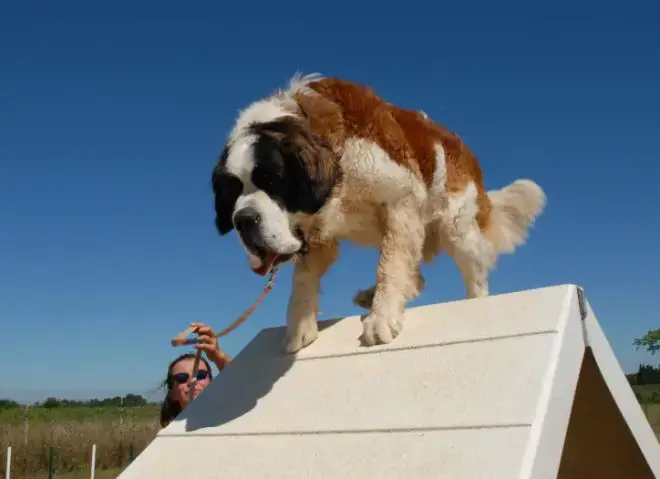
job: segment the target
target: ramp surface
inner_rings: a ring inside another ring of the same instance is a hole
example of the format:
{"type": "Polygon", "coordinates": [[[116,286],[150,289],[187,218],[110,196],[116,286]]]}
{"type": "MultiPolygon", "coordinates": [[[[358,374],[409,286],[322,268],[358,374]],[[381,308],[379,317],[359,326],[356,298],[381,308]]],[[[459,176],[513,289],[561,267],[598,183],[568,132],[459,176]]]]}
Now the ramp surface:
{"type": "Polygon", "coordinates": [[[607,342],[579,288],[567,285],[408,309],[403,332],[390,345],[361,347],[359,339],[362,329],[359,316],[321,322],[319,339],[294,358],[280,353],[284,328],[263,329],[220,376],[169,426],[163,430],[119,478],[274,478],[449,478],[453,479],[586,477],[583,462],[604,452],[597,448],[581,453],[578,448],[589,442],[589,427],[572,426],[571,441],[566,441],[569,424],[579,413],[583,424],[589,424],[590,407],[573,408],[586,350],[591,355],[596,372],[601,374],[603,387],[596,391],[593,380],[583,387],[595,391],[589,401],[600,401],[605,395],[613,405],[610,409],[598,408],[605,415],[591,425],[618,421],[625,448],[610,447],[608,469],[592,477],[634,477],[624,472],[636,471],[634,478],[660,477],[660,448],[607,342]],[[565,444],[571,444],[571,452],[562,463],[565,444]]]}

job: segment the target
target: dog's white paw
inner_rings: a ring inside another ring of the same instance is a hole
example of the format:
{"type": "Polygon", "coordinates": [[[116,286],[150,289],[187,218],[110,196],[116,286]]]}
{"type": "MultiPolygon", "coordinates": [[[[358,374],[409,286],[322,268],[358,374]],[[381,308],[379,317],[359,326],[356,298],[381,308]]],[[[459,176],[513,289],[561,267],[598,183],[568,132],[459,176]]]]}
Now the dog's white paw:
{"type": "Polygon", "coordinates": [[[363,308],[367,310],[371,309],[375,292],[375,287],[370,288],[365,290],[358,291],[353,298],[353,302],[354,304],[363,308]]]}
{"type": "Polygon", "coordinates": [[[309,345],[318,338],[318,326],[315,319],[301,321],[294,326],[288,326],[286,336],[283,342],[283,347],[286,354],[293,354],[309,345]]]}
{"type": "Polygon", "coordinates": [[[403,314],[392,314],[388,315],[376,314],[372,312],[363,322],[363,334],[362,338],[364,343],[369,346],[380,344],[386,344],[392,341],[401,332],[403,325],[403,314]]]}

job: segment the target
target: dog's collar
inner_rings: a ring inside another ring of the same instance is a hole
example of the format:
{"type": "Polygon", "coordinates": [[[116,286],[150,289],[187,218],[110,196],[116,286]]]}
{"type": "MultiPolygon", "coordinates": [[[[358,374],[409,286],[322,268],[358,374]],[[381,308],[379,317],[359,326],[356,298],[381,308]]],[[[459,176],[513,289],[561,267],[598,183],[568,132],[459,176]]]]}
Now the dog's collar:
{"type": "Polygon", "coordinates": [[[300,241],[301,241],[302,245],[300,249],[295,256],[302,257],[304,256],[308,253],[309,247],[308,243],[302,230],[299,225],[295,227],[294,233],[300,241]]]}

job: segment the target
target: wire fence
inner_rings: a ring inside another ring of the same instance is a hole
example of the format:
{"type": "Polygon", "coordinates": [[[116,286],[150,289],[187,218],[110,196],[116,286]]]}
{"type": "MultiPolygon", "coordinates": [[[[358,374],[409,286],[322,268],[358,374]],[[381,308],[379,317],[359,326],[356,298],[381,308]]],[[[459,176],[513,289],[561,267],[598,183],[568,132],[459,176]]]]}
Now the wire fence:
{"type": "MultiPolygon", "coordinates": [[[[89,459],[89,478],[96,479],[97,472],[107,470],[120,471],[134,460],[136,455],[134,446],[131,444],[128,448],[128,460],[125,465],[121,460],[116,468],[109,469],[107,468],[99,468],[97,461],[98,448],[96,444],[92,444],[89,459]]],[[[6,452],[5,470],[4,475],[5,479],[10,479],[24,476],[26,473],[15,467],[12,445],[8,446],[6,452]]],[[[50,447],[48,453],[48,464],[46,470],[42,471],[47,475],[48,479],[52,479],[57,473],[59,475],[61,471],[58,471],[56,460],[57,456],[55,448],[50,447]]],[[[80,477],[79,473],[76,477],[80,477]]]]}

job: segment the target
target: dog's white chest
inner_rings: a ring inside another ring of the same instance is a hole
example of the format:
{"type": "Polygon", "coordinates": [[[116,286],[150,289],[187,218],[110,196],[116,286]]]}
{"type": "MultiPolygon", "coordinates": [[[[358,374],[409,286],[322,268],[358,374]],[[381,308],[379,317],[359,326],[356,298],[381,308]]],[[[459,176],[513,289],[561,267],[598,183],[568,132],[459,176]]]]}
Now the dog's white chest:
{"type": "Polygon", "coordinates": [[[336,207],[332,209],[334,214],[327,216],[326,231],[328,235],[340,240],[347,240],[365,246],[372,246],[380,244],[382,237],[382,206],[371,202],[359,201],[343,200],[340,205],[338,201],[336,207]]]}

